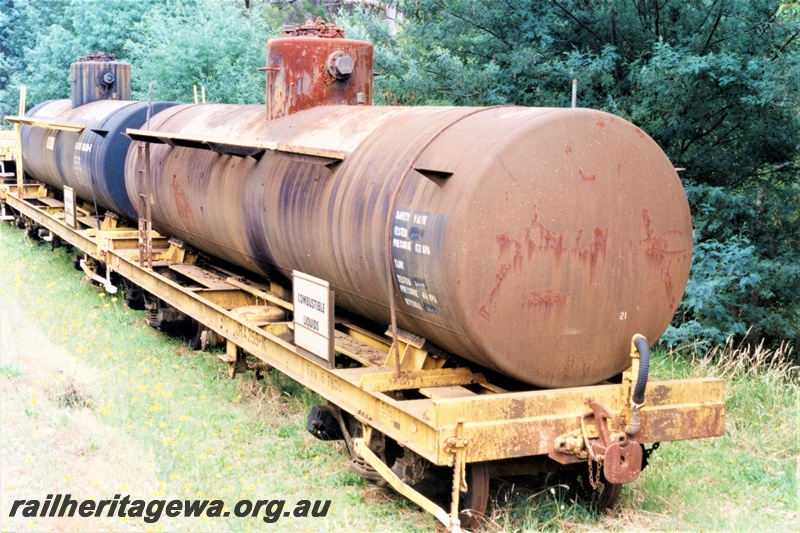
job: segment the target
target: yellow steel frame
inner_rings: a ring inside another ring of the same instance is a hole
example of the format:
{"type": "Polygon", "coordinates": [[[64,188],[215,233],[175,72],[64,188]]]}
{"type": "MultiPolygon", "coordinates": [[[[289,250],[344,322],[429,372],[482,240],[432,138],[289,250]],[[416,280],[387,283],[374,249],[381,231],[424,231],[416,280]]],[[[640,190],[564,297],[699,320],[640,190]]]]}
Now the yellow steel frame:
{"type": "MultiPolygon", "coordinates": [[[[16,166],[16,184],[20,187],[24,187],[24,169],[22,153],[21,132],[21,124],[10,119],[14,117],[5,117],[6,122],[14,124],[14,128],[13,132],[0,132],[1,137],[0,140],[6,140],[6,147],[0,150],[0,160],[7,161],[14,161],[16,166]]],[[[18,112],[20,116],[24,115],[26,110],[27,91],[27,87],[23,85],[20,89],[18,112]]],[[[0,200],[5,201],[8,193],[9,186],[6,184],[0,184],[0,200]]]]}
{"type": "MultiPolygon", "coordinates": [[[[346,323],[338,323],[336,350],[365,364],[357,368],[325,368],[303,356],[287,338],[288,324],[253,324],[232,312],[233,308],[249,305],[280,304],[289,311],[292,305],[260,288],[258,283],[231,276],[212,288],[190,290],[158,272],[158,267],[166,267],[179,256],[170,251],[155,258],[153,271],[139,265],[137,231],[130,228],[94,229],[71,229],[65,225],[62,214],[36,204],[34,196],[43,194],[42,189],[19,188],[10,190],[8,205],[163,301],[200,322],[229,342],[254,356],[315,391],[362,422],[366,430],[373,428],[437,465],[452,465],[546,455],[564,463],[580,460],[555,451],[555,442],[578,432],[589,401],[602,403],[615,417],[630,420],[630,396],[639,363],[633,352],[632,367],[624,374],[622,383],[550,390],[507,392],[465,367],[445,368],[443,362],[424,357],[412,340],[400,346],[402,372],[398,374],[386,340],[346,323]],[[390,392],[410,389],[420,391],[421,399],[398,400],[390,392]],[[479,395],[464,385],[481,388],[479,395]]],[[[641,427],[634,440],[649,443],[718,436],[724,434],[725,412],[721,379],[690,379],[647,384],[647,403],[640,408],[641,427]]],[[[364,450],[363,440],[356,445],[364,450]]],[[[361,454],[369,463],[371,457],[361,454]]]]}

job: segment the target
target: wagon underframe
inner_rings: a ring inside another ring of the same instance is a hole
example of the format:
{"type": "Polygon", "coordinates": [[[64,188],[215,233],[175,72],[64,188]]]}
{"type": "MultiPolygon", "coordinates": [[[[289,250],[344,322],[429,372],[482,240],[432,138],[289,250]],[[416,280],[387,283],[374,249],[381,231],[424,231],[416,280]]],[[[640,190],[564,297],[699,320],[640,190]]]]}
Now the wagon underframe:
{"type": "Polygon", "coordinates": [[[712,437],[724,434],[723,383],[718,379],[695,379],[652,382],[647,384],[646,403],[639,410],[640,426],[635,435],[626,436],[623,429],[631,423],[631,395],[638,368],[638,353],[632,348],[631,368],[625,372],[621,383],[561,389],[510,391],[493,384],[482,374],[424,351],[416,338],[400,338],[400,365],[396,365],[389,337],[381,337],[343,319],[336,319],[336,363],[347,361],[346,367],[327,368],[304,356],[293,343],[291,322],[258,323],[234,311],[238,308],[253,306],[277,306],[291,313],[292,303],[275,294],[262,281],[240,277],[218,265],[194,263],[198,255],[165,237],[153,234],[152,270],[140,261],[140,231],[119,225],[113,216],[94,221],[85,217],[75,230],[66,224],[63,204],[43,185],[11,186],[6,203],[33,224],[86,253],[85,269],[102,283],[100,264],[107,273],[113,271],[151,295],[188,316],[223,339],[228,348],[221,358],[229,364],[231,376],[247,368],[244,351],[311,389],[361,423],[360,431],[347,436],[348,448],[399,491],[452,528],[458,528],[459,490],[454,490],[449,513],[403,482],[376,454],[374,435],[382,435],[434,465],[454,467],[454,486],[465,489],[468,469],[480,464],[489,473],[522,472],[527,466],[538,469],[585,462],[603,432],[619,441],[632,440],[641,444],[712,437]],[[598,416],[598,405],[606,409],[611,417],[598,416]]]}

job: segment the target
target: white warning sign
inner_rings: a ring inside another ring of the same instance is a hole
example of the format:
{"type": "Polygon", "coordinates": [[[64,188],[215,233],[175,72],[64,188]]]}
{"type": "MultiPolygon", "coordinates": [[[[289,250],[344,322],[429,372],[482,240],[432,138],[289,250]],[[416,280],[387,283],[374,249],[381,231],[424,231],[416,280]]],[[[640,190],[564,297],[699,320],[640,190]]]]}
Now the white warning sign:
{"type": "Polygon", "coordinates": [[[297,271],[293,271],[293,292],[295,344],[331,365],[333,364],[334,341],[333,327],[334,315],[334,297],[328,282],[297,271]]]}

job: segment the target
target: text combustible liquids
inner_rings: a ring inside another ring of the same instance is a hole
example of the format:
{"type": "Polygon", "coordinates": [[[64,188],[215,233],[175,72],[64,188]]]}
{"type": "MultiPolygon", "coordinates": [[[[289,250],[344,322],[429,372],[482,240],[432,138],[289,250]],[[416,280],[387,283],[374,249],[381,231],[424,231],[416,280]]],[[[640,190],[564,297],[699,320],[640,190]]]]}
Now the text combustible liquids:
{"type": "MultiPolygon", "coordinates": [[[[299,303],[309,308],[324,314],[326,311],[326,303],[300,293],[297,298],[299,303]]],[[[304,314],[302,321],[303,325],[315,331],[319,332],[321,328],[319,320],[314,319],[304,314]]]]}
{"type": "Polygon", "coordinates": [[[298,294],[298,302],[305,306],[315,310],[322,313],[325,313],[325,303],[316,299],[310,297],[303,294],[298,294]]]}
{"type": "MultiPolygon", "coordinates": [[[[14,500],[9,517],[15,517],[19,510],[22,517],[33,518],[73,517],[77,514],[82,517],[119,517],[142,518],[147,523],[155,523],[164,515],[171,518],[204,516],[212,518],[229,517],[231,512],[225,510],[224,500],[152,500],[148,502],[140,499],[132,500],[129,495],[122,497],[118,494],[111,500],[73,500],[70,494],[49,494],[43,502],[36,500],[14,500]]],[[[284,517],[306,518],[310,516],[316,518],[326,517],[332,500],[314,500],[313,506],[311,500],[299,500],[292,510],[285,510],[286,500],[240,500],[234,506],[233,515],[240,518],[262,516],[264,523],[273,523],[284,517]]]]}
{"type": "Polygon", "coordinates": [[[334,296],[327,281],[322,279],[313,277],[301,272],[293,271],[293,293],[295,332],[295,344],[306,351],[330,364],[333,360],[333,345],[332,340],[334,296]]]}

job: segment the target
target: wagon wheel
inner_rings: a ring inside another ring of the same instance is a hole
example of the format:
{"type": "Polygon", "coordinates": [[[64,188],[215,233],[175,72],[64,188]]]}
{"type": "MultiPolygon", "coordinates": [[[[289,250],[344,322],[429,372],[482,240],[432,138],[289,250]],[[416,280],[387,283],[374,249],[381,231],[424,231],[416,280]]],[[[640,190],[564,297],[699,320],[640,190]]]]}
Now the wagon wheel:
{"type": "Polygon", "coordinates": [[[602,512],[613,507],[620,497],[623,485],[610,483],[604,480],[600,486],[596,489],[591,491],[586,500],[590,508],[598,512],[602,512]]]}
{"type": "Polygon", "coordinates": [[[616,484],[608,482],[602,472],[600,474],[600,482],[594,490],[590,483],[588,470],[584,465],[579,471],[575,493],[578,500],[595,512],[602,512],[614,506],[621,494],[623,484],[616,484]]]}
{"type": "Polygon", "coordinates": [[[468,529],[474,529],[478,527],[483,519],[486,515],[488,506],[490,480],[489,469],[486,463],[469,463],[466,469],[466,479],[468,487],[468,492],[460,494],[459,503],[459,517],[462,527],[468,529]]]}

